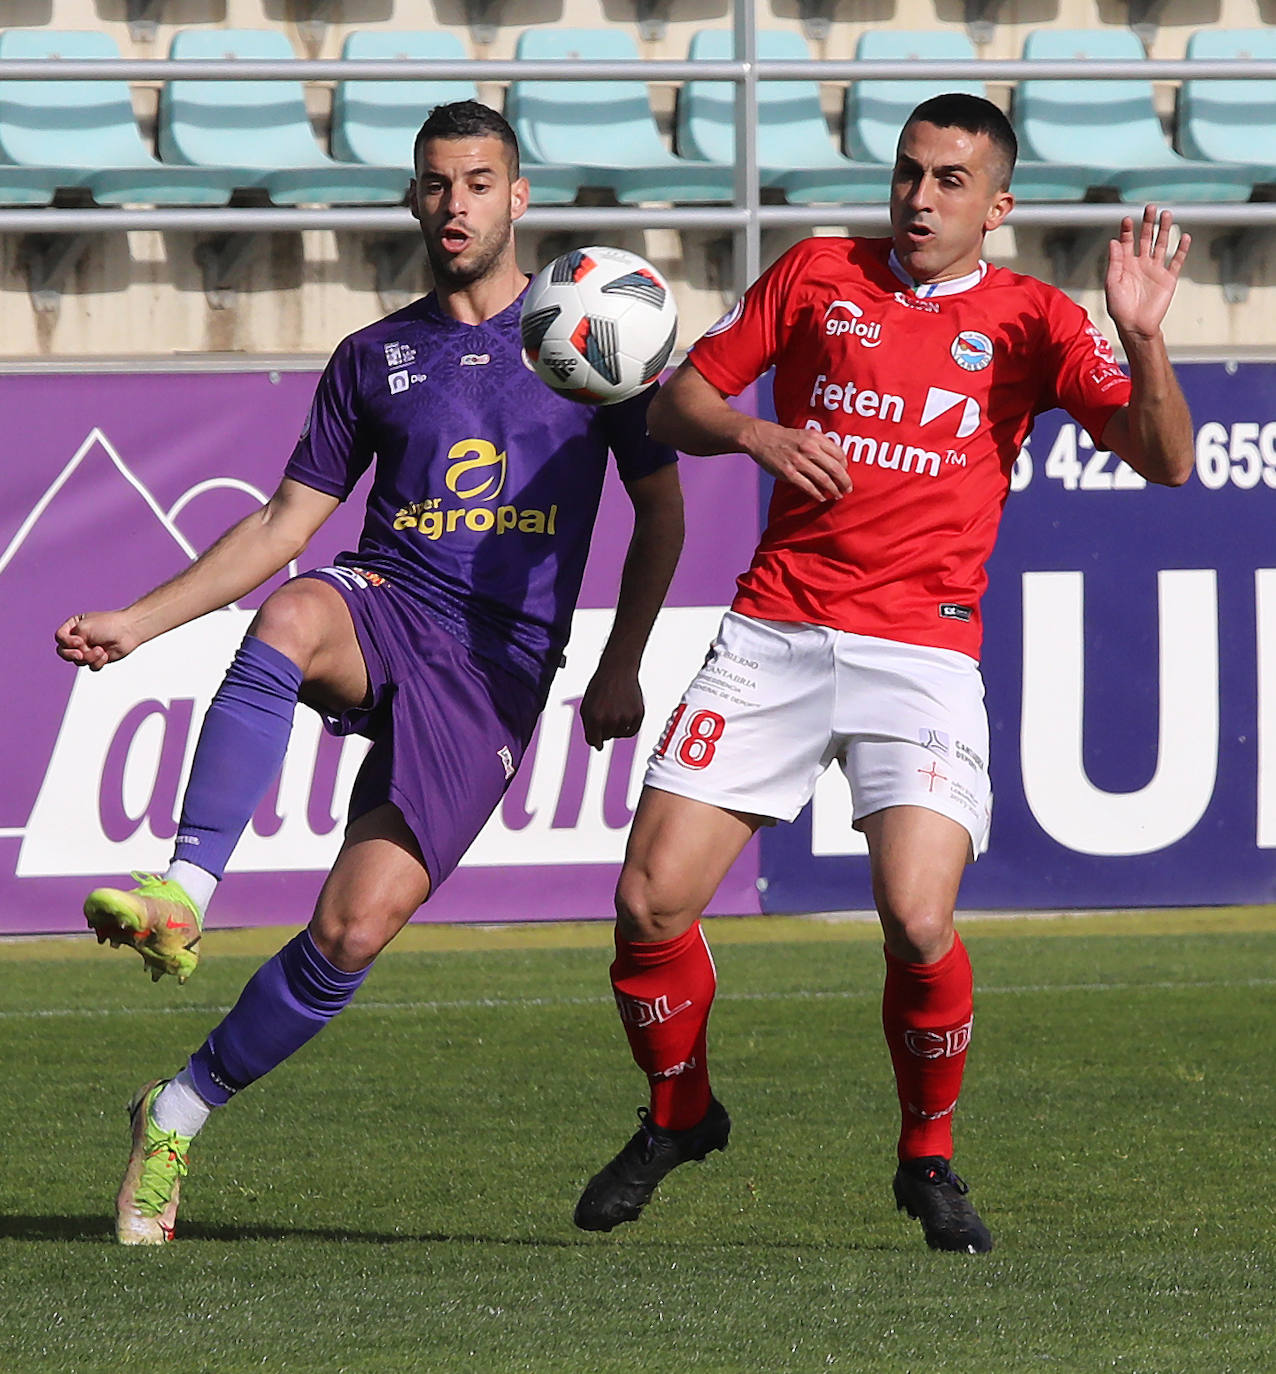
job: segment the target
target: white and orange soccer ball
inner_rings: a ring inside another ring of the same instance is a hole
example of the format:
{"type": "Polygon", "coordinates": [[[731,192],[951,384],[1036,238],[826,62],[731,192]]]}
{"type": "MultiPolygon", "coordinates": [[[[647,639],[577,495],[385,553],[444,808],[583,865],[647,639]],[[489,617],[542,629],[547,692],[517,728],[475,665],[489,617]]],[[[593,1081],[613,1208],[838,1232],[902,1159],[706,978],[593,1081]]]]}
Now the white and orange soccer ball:
{"type": "Polygon", "coordinates": [[[590,246],[562,254],[536,275],[526,294],[521,313],[521,338],[530,366],[547,385],[563,396],[588,404],[615,404],[640,392],[657,379],[669,360],[676,341],[677,312],[670,286],[654,267],[637,254],[607,246],[590,246]]]}

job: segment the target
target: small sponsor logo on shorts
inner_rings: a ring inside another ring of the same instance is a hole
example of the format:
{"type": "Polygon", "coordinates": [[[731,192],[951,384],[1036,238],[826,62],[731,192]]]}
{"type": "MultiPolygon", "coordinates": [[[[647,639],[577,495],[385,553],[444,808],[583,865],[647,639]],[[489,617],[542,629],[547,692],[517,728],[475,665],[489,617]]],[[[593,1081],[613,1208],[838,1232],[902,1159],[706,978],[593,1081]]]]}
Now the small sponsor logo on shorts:
{"type": "Polygon", "coordinates": [[[947,783],[948,777],[940,772],[933,762],[927,769],[916,769],[918,773],[928,778],[928,792],[933,793],[937,783],[947,783]]]}
{"type": "Polygon", "coordinates": [[[940,603],[938,608],[939,618],[969,622],[973,616],[973,607],[956,603],[940,603]]]}
{"type": "Polygon", "coordinates": [[[947,732],[928,727],[921,727],[918,732],[920,741],[925,748],[943,756],[947,756],[950,748],[950,742],[947,732]]]}
{"type": "Polygon", "coordinates": [[[955,755],[958,761],[964,763],[976,771],[983,772],[985,768],[985,762],[979,754],[961,741],[957,741],[955,745],[955,755]]]}
{"type": "Polygon", "coordinates": [[[503,766],[505,775],[507,781],[513,777],[516,771],[513,759],[512,752],[508,746],[503,746],[496,752],[503,766]]]}

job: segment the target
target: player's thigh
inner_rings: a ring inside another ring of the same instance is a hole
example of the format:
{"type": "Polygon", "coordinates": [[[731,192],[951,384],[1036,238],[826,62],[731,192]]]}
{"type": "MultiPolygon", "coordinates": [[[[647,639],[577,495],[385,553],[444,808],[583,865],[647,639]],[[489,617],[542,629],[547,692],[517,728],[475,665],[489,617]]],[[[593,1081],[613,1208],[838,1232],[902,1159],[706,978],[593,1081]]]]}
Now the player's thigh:
{"type": "Polygon", "coordinates": [[[706,659],[671,716],[654,750],[645,780],[648,786],[729,811],[787,821],[795,818],[812,795],[814,785],[837,751],[831,727],[836,698],[831,631],[818,626],[762,621],[728,612],[706,659]]]}
{"type": "Polygon", "coordinates": [[[408,921],[430,894],[430,879],[416,839],[396,806],[386,803],[362,815],[349,825],[341,850],[319,896],[310,928],[319,950],[338,967],[352,972],[367,966],[408,921]]]}
{"type": "Polygon", "coordinates": [[[860,824],[868,842],[873,892],[888,949],[908,962],[931,963],[947,954],[953,943],[953,917],[961,880],[971,853],[971,838],[965,826],[948,816],[920,805],[891,806],[863,817],[860,824]]]}
{"type": "Polygon", "coordinates": [[[617,918],[621,933],[631,940],[649,941],[675,938],[693,925],[747,842],[764,821],[762,817],[740,813],[648,786],[643,789],[630,833],[616,895],[617,918]]]}
{"type": "Polygon", "coordinates": [[[296,663],[303,673],[302,699],[333,715],[360,704],[367,698],[369,683],[367,668],[349,608],[340,592],[330,583],[316,576],[304,576],[291,580],[268,597],[250,625],[249,632],[296,663]]]}
{"type": "Polygon", "coordinates": [[[846,644],[844,661],[839,663],[840,698],[847,703],[847,718],[836,721],[846,738],[840,760],[852,792],[855,827],[863,829],[864,817],[891,807],[918,807],[947,817],[966,830],[972,860],[986,848],[992,802],[988,763],[988,726],[982,678],[977,663],[963,654],[877,640],[846,644]]]}

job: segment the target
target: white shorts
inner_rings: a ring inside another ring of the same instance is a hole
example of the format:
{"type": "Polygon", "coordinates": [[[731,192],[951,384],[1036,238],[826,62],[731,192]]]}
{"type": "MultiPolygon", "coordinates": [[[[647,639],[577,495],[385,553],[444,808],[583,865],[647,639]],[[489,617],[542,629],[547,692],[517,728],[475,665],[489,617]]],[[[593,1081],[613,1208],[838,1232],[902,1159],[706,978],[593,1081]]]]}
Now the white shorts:
{"type": "Polygon", "coordinates": [[[885,807],[914,804],[948,816],[969,831],[973,856],[986,849],[991,811],[987,720],[982,679],[977,661],[956,651],[914,645],[806,624],[767,621],[727,612],[705,662],[669,719],[649,762],[645,785],[728,809],[791,822],[810,799],[818,777],[837,759],[851,788],[854,824],[885,807]]]}

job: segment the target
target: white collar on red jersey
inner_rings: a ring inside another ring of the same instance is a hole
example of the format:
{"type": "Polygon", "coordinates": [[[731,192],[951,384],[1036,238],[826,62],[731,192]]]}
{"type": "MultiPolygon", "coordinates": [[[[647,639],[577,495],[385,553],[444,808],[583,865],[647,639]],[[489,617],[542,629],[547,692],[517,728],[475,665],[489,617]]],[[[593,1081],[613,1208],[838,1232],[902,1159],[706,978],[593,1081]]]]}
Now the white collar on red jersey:
{"type": "Polygon", "coordinates": [[[969,290],[983,280],[990,266],[981,259],[974,271],[959,278],[936,282],[916,283],[909,273],[903,268],[892,246],[888,261],[891,271],[919,298],[928,298],[955,295],[969,290]]]}

